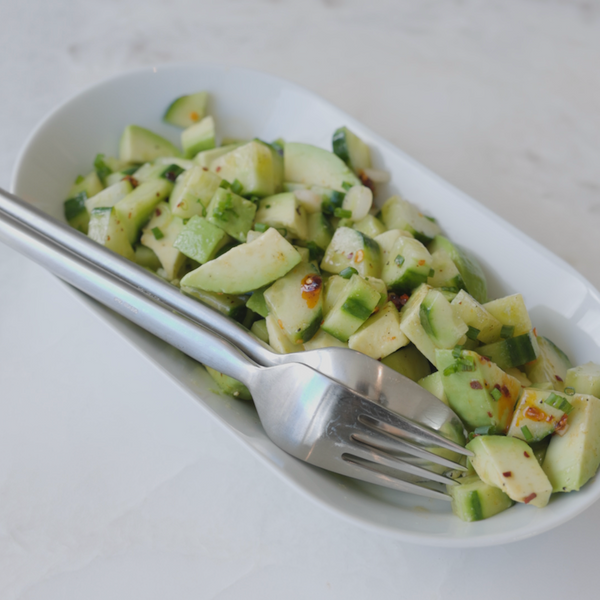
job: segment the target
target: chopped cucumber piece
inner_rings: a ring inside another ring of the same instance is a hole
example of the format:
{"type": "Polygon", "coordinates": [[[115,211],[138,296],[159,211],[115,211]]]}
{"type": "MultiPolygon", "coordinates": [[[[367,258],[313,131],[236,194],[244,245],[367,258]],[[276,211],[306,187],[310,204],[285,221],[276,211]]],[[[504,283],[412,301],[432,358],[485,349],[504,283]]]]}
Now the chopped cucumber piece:
{"type": "Polygon", "coordinates": [[[85,207],[90,214],[96,208],[107,207],[111,207],[128,195],[134,188],[130,181],[125,179],[107,188],[85,201],[85,207]]]}
{"type": "Polygon", "coordinates": [[[484,482],[476,474],[458,479],[460,485],[448,485],[448,492],[451,497],[452,512],[462,520],[468,522],[478,521],[489,518],[513,506],[514,502],[499,488],[484,482]]]}
{"type": "Polygon", "coordinates": [[[174,215],[184,218],[190,218],[195,215],[203,215],[210,202],[221,183],[222,179],[214,173],[211,172],[198,166],[194,166],[181,175],[177,180],[170,197],[170,204],[174,215]]]}
{"type": "Polygon", "coordinates": [[[75,196],[64,201],[64,213],[65,219],[70,226],[87,235],[90,219],[90,215],[86,207],[87,194],[83,190],[75,196]]]}
{"type": "Polygon", "coordinates": [[[114,207],[107,207],[105,208],[96,208],[90,216],[88,235],[91,239],[122,256],[130,260],[134,260],[134,251],[128,238],[126,228],[117,213],[114,207]]]}
{"type": "Polygon", "coordinates": [[[190,126],[183,131],[181,135],[181,144],[186,158],[194,158],[199,152],[215,148],[215,127],[213,118],[210,116],[204,118],[199,122],[190,126]]]}
{"type": "Polygon", "coordinates": [[[500,337],[500,333],[503,325],[492,315],[474,298],[464,290],[460,290],[451,303],[455,315],[462,319],[468,326],[477,330],[475,338],[484,344],[488,344],[497,341],[500,337]]]}
{"type": "Polygon", "coordinates": [[[233,238],[241,242],[245,242],[248,233],[251,228],[257,209],[255,204],[228,190],[222,188],[218,188],[213,197],[207,209],[207,220],[222,229],[233,238]]]}
{"type": "Polygon", "coordinates": [[[524,365],[525,372],[532,383],[550,382],[555,390],[562,391],[565,389],[565,383],[568,371],[572,366],[571,362],[566,354],[551,341],[544,337],[538,335],[537,340],[539,351],[538,357],[533,361],[524,365]]]}
{"type": "Polygon", "coordinates": [[[484,308],[505,326],[514,328],[512,331],[512,336],[519,336],[527,333],[532,330],[532,323],[523,299],[522,294],[516,294],[498,299],[484,304],[484,308]]]}
{"type": "Polygon", "coordinates": [[[156,133],[142,127],[134,125],[130,125],[125,128],[120,141],[119,152],[119,158],[123,161],[137,163],[143,163],[150,162],[160,157],[169,156],[180,156],[180,151],[170,142],[156,133]]]}
{"type": "Polygon", "coordinates": [[[381,212],[381,220],[388,229],[397,229],[409,231],[416,239],[427,245],[433,238],[441,232],[440,227],[433,221],[424,216],[416,206],[398,196],[393,196],[386,201],[382,207],[381,212]]]}
{"type": "Polygon", "coordinates": [[[590,362],[583,365],[568,369],[565,381],[565,389],[572,388],[576,393],[592,395],[600,398],[600,365],[590,362]]]}
{"type": "Polygon", "coordinates": [[[424,357],[414,345],[410,344],[385,357],[381,361],[383,364],[410,379],[416,382],[430,374],[431,370],[429,361],[424,357]]]}
{"type": "Polygon", "coordinates": [[[181,232],[172,245],[185,255],[201,264],[205,263],[212,259],[222,247],[231,242],[232,238],[222,229],[202,217],[197,216],[193,216],[184,226],[181,232]]]}
{"type": "Polygon", "coordinates": [[[332,142],[333,152],[349,166],[356,174],[360,174],[364,169],[371,168],[372,165],[369,147],[357,136],[346,127],[341,127],[334,132],[332,142]]]}
{"type": "Polygon", "coordinates": [[[168,123],[179,127],[186,128],[202,120],[205,116],[208,98],[207,92],[203,91],[192,94],[181,96],[172,102],[167,109],[164,115],[163,120],[168,123]]]}
{"type": "Polygon", "coordinates": [[[390,250],[386,255],[386,259],[383,265],[381,277],[389,289],[397,293],[409,292],[427,281],[432,265],[432,258],[424,245],[417,240],[398,235],[390,250]]]}
{"type": "Polygon", "coordinates": [[[483,356],[487,357],[503,369],[507,369],[520,366],[535,360],[539,354],[539,348],[536,336],[532,331],[525,334],[499,341],[494,343],[479,347],[476,351],[483,356]]]}
{"type": "Polygon", "coordinates": [[[229,395],[245,400],[252,400],[250,392],[246,386],[240,382],[205,365],[207,371],[222,391],[229,395]]]}
{"type": "Polygon", "coordinates": [[[217,310],[223,314],[237,321],[242,321],[247,313],[244,298],[237,295],[209,292],[192,288],[182,285],[180,290],[185,294],[192,297],[217,310]]]}
{"type": "Polygon", "coordinates": [[[321,268],[331,273],[339,273],[348,267],[356,269],[359,274],[364,277],[370,276],[379,277],[381,273],[381,253],[379,245],[375,241],[358,231],[347,227],[340,227],[335,232],[321,263],[321,268]]]}
{"type": "Polygon", "coordinates": [[[286,232],[287,237],[302,240],[306,240],[308,235],[307,222],[307,216],[303,207],[299,206],[298,202],[294,194],[289,192],[270,196],[261,200],[255,218],[256,223],[260,223],[286,232]]]}

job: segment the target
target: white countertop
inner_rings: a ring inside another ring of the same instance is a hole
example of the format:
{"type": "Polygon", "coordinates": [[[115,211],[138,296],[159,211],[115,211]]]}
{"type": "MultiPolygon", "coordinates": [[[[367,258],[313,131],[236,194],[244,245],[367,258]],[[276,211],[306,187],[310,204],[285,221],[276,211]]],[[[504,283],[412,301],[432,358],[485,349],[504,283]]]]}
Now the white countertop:
{"type": "MultiPolygon", "coordinates": [[[[355,598],[459,599],[471,590],[493,600],[507,597],[595,598],[600,504],[548,534],[510,545],[473,550],[443,550],[404,544],[364,531],[330,515],[279,480],[219,426],[197,411],[191,399],[52,277],[4,246],[0,246],[0,592],[1,600],[217,598],[221,600],[355,598]],[[148,408],[142,415],[130,399],[143,397],[148,408]]],[[[600,6],[595,3],[523,0],[472,2],[344,1],[191,1],[53,2],[0,0],[4,26],[0,73],[4,83],[0,115],[0,186],[8,187],[16,154],[35,124],[60,101],[103,78],[136,66],[193,60],[254,68],[294,80],[327,98],[567,260],[599,288],[600,170],[600,6]]]]}

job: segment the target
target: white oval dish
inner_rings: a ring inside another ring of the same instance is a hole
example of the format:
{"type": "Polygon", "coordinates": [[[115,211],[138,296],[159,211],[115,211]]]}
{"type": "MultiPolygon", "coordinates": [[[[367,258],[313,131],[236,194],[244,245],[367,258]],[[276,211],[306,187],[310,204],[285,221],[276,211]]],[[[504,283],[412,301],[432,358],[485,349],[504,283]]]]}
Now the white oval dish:
{"type": "MultiPolygon", "coordinates": [[[[90,171],[96,153],[117,154],[119,136],[126,124],[144,125],[178,144],[180,130],[162,122],[162,115],[172,100],[181,95],[205,89],[211,93],[209,112],[215,117],[219,136],[294,140],[330,148],[332,132],[346,124],[372,147],[375,166],[392,172],[392,183],[379,188],[379,201],[398,191],[436,218],[449,237],[472,250],[487,272],[490,298],[521,292],[539,333],[549,337],[567,352],[576,365],[590,360],[600,362],[600,293],[565,262],[398,150],[349,116],[307,90],[278,78],[249,70],[186,64],[143,69],[119,75],[83,91],[54,110],[30,135],[16,163],[11,191],[62,220],[62,201],[76,176],[90,171]]],[[[451,515],[449,503],[413,497],[334,476],[290,457],[269,442],[251,405],[213,392],[214,386],[205,371],[190,359],[76,292],[83,302],[198,399],[198,403],[293,487],[337,516],[375,532],[402,540],[444,547],[473,547],[500,544],[527,538],[560,525],[585,510],[600,497],[600,479],[594,479],[579,492],[555,496],[545,509],[520,505],[486,521],[468,524],[451,515]]]]}

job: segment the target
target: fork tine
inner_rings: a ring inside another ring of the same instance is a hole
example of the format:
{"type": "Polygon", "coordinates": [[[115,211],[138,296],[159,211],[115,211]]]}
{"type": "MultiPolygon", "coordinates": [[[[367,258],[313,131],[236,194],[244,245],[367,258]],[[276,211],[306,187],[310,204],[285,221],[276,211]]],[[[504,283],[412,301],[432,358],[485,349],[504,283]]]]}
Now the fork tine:
{"type": "Polygon", "coordinates": [[[384,407],[357,395],[357,399],[363,412],[358,419],[373,428],[383,431],[396,439],[416,439],[421,443],[426,443],[441,448],[453,451],[464,456],[472,457],[473,453],[462,446],[448,439],[441,434],[389,410],[384,407]]]}
{"type": "Polygon", "coordinates": [[[354,453],[346,453],[342,454],[343,467],[342,474],[370,483],[382,486],[399,491],[418,495],[430,498],[451,501],[450,497],[446,492],[408,481],[402,478],[403,473],[393,468],[389,468],[371,459],[375,456],[369,452],[365,452],[363,457],[358,454],[363,454],[359,448],[353,448],[354,453]],[[397,471],[393,474],[389,471],[397,471]]]}
{"type": "Polygon", "coordinates": [[[389,454],[372,444],[368,436],[364,436],[357,434],[352,436],[353,441],[355,441],[363,451],[368,453],[368,459],[375,463],[393,468],[427,480],[449,485],[456,485],[456,481],[444,475],[436,473],[420,466],[406,462],[398,457],[389,454]]]}

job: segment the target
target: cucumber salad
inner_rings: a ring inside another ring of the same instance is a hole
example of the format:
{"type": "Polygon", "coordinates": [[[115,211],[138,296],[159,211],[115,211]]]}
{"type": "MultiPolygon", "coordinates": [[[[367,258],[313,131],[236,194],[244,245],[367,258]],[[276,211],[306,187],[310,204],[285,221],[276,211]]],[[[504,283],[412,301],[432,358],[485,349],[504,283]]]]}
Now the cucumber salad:
{"type": "MultiPolygon", "coordinates": [[[[286,353],[335,346],[361,351],[423,386],[457,413],[468,431],[467,447],[473,452],[466,473],[458,475],[461,485],[449,486],[454,514],[466,521],[481,520],[502,512],[517,502],[540,508],[548,504],[551,494],[577,491],[595,475],[600,462],[600,366],[590,363],[574,367],[565,353],[533,326],[521,294],[488,299],[485,275],[475,259],[443,234],[440,224],[398,194],[373,204],[378,186],[389,181],[389,174],[372,166],[369,146],[345,126],[333,132],[332,151],[288,140],[224,139],[217,145],[215,120],[207,114],[206,91],[177,98],[167,109],[163,121],[181,130],[181,147],[138,125],[128,125],[122,134],[117,156],[97,155],[90,173],[76,179],[63,206],[68,223],[97,242],[157,274],[187,294],[238,321],[277,352],[286,353]]],[[[252,399],[242,383],[208,368],[220,389],[241,399],[252,399]]]]}

